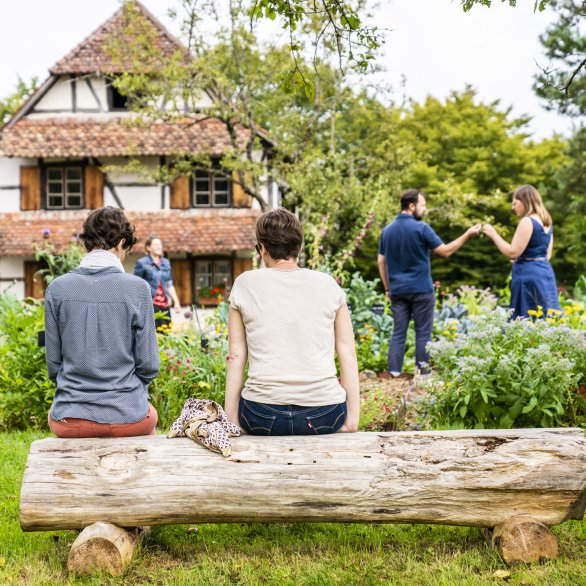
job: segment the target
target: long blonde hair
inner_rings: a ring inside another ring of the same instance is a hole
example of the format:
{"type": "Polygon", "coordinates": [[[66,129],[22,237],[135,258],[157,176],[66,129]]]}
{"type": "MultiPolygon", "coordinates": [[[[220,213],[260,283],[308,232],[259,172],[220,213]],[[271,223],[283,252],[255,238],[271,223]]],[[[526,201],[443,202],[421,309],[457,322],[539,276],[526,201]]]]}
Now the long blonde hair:
{"type": "Polygon", "coordinates": [[[551,226],[552,222],[552,218],[546,209],[539,191],[532,185],[523,185],[515,190],[513,194],[513,198],[518,200],[523,204],[525,212],[524,216],[529,216],[533,214],[537,215],[541,220],[544,226],[547,227],[551,226]]]}

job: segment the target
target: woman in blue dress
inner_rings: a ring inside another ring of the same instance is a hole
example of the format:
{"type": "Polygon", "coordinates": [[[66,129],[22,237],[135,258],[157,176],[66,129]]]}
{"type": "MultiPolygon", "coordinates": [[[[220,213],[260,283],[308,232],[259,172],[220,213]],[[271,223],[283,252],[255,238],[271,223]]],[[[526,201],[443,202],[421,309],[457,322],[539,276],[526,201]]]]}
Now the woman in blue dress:
{"type": "Polygon", "coordinates": [[[504,240],[490,224],[484,224],[482,230],[496,245],[500,252],[513,261],[511,287],[511,299],[510,306],[513,310],[512,319],[519,317],[529,317],[529,311],[536,311],[538,315],[547,315],[548,310],[560,310],[555,274],[550,263],[553,246],[553,231],[552,220],[543,203],[541,196],[536,188],[530,185],[520,186],[513,194],[512,208],[520,220],[511,243],[504,240]]]}

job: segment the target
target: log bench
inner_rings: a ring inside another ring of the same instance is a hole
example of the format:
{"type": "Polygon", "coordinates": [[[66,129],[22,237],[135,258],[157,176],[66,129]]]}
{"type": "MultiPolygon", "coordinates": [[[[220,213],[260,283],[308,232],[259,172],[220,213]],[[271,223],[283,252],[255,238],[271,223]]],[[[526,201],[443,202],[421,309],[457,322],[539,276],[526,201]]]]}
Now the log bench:
{"type": "Polygon", "coordinates": [[[233,439],[232,456],[225,458],[186,439],[168,439],[162,436],[106,439],[43,439],[32,443],[23,480],[20,503],[20,521],[23,531],[82,529],[69,554],[69,570],[84,573],[96,568],[116,574],[129,562],[144,531],[135,528],[178,523],[273,522],[351,522],[428,523],[479,527],[491,532],[490,538],[507,563],[535,561],[557,555],[557,540],[547,527],[583,517],[586,504],[586,440],[582,429],[482,430],[338,434],[318,437],[242,437],[233,439]]]}

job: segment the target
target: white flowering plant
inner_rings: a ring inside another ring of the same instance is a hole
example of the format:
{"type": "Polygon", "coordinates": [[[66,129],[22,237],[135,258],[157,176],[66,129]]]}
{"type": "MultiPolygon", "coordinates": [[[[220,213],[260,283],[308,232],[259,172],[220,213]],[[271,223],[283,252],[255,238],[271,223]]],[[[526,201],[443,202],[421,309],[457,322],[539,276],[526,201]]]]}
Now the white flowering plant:
{"type": "Polygon", "coordinates": [[[586,338],[583,331],[575,330],[558,321],[522,319],[510,320],[510,311],[499,307],[491,311],[470,317],[467,334],[454,338],[441,338],[429,344],[431,376],[422,383],[429,395],[424,404],[424,414],[434,428],[488,428],[543,427],[586,424],[586,338]]]}

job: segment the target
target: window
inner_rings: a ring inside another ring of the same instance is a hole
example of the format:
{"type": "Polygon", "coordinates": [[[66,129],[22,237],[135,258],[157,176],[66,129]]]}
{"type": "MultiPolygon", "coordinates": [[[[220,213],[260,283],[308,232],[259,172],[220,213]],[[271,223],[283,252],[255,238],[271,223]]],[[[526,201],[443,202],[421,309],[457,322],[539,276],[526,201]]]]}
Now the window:
{"type": "Polygon", "coordinates": [[[111,83],[107,86],[108,90],[108,103],[110,111],[125,111],[129,109],[129,104],[128,97],[121,94],[115,86],[111,83]]]}
{"type": "Polygon", "coordinates": [[[82,166],[65,166],[63,167],[48,167],[46,170],[46,205],[47,209],[82,209],[82,166]]]}
{"type": "Polygon", "coordinates": [[[228,289],[231,285],[232,275],[232,261],[228,259],[203,259],[195,261],[195,293],[197,299],[208,298],[225,298],[228,289]]]}
{"type": "Polygon", "coordinates": [[[197,171],[194,180],[194,207],[228,207],[230,204],[231,181],[226,177],[221,175],[216,175],[212,172],[204,171],[197,171]]]}

